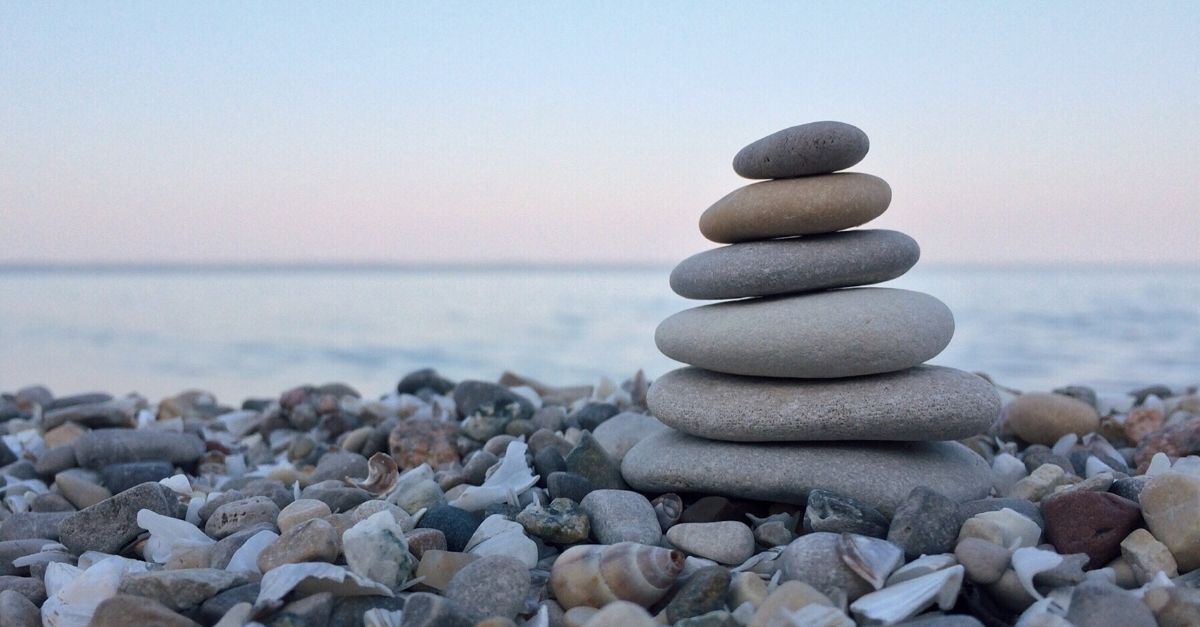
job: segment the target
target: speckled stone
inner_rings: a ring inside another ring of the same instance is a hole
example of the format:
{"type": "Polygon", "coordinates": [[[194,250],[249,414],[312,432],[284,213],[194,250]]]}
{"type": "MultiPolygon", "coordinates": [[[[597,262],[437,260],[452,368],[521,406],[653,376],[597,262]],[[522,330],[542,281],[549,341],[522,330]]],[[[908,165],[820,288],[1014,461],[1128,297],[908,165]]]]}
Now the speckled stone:
{"type": "Polygon", "coordinates": [[[461,569],[451,580],[445,592],[446,598],[455,603],[472,620],[479,621],[489,617],[500,616],[511,619],[516,617],[523,607],[530,585],[530,573],[519,560],[504,555],[491,555],[472,562],[461,569]]]}
{"type": "Polygon", "coordinates": [[[887,230],[855,230],[845,232],[769,241],[747,242],[709,250],[689,257],[676,266],[670,276],[670,285],[677,294],[691,299],[725,299],[786,294],[878,283],[900,277],[917,262],[920,254],[919,246],[911,237],[899,232],[887,230]]]}
{"type": "Polygon", "coordinates": [[[860,162],[866,155],[869,149],[869,139],[862,130],[852,125],[835,121],[818,121],[790,127],[773,133],[751,143],[740,150],[733,160],[733,168],[740,176],[751,179],[774,179],[805,176],[834,172],[848,168],[860,162]]]}
{"type": "Polygon", "coordinates": [[[894,443],[807,443],[751,444],[705,440],[673,430],[647,438],[628,452],[622,467],[625,478],[638,490],[649,493],[696,492],[802,505],[811,489],[822,488],[856,499],[890,515],[912,489],[923,484],[959,502],[984,497],[991,488],[990,468],[984,460],[961,444],[949,442],[894,443]]]}
{"type": "Polygon", "coordinates": [[[941,353],[954,333],[954,317],[945,305],[928,294],[889,288],[852,288],[794,296],[742,300],[706,305],[676,313],[658,325],[655,338],[658,347],[666,356],[707,370],[760,377],[829,378],[851,377],[891,372],[917,366],[941,353]]]}
{"type": "Polygon", "coordinates": [[[784,237],[829,233],[861,225],[881,215],[891,202],[891,188],[883,179],[864,173],[842,173],[755,183],[735,190],[716,202],[703,213],[700,219],[700,232],[709,240],[720,243],[734,243],[784,237]]]}
{"type": "Polygon", "coordinates": [[[143,508],[167,516],[182,517],[183,511],[178,496],[167,488],[157,483],[150,482],[138,485],[91,506],[71,514],[63,520],[59,528],[60,541],[75,554],[91,550],[114,554],[118,553],[129,543],[144,531],[137,525],[136,515],[143,508]]]}
{"type": "Polygon", "coordinates": [[[648,394],[648,404],[659,420],[679,430],[701,437],[726,441],[903,440],[923,441],[961,439],[987,430],[999,415],[1002,402],[991,384],[974,374],[937,366],[920,366],[898,372],[845,379],[784,379],[729,375],[692,367],[671,371],[655,381],[648,394]]]}

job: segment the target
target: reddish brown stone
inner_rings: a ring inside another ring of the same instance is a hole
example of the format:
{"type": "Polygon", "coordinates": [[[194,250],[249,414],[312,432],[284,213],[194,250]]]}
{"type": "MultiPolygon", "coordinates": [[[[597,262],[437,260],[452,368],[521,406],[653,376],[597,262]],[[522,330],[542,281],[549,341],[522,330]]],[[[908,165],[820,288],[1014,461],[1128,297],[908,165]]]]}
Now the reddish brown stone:
{"type": "Polygon", "coordinates": [[[1120,542],[1142,523],[1141,510],[1137,503],[1111,493],[1086,491],[1071,491],[1043,500],[1042,505],[1046,539],[1062,554],[1083,553],[1088,554],[1090,567],[1101,567],[1120,555],[1120,542]]]}
{"type": "Polygon", "coordinates": [[[445,551],[447,548],[447,542],[444,533],[440,529],[424,528],[416,528],[404,534],[409,548],[409,552],[419,560],[426,551],[433,550],[445,551]]]}
{"type": "Polygon", "coordinates": [[[1160,408],[1146,407],[1139,407],[1130,411],[1126,417],[1125,428],[1126,437],[1133,443],[1139,443],[1146,436],[1162,428],[1165,420],[1164,412],[1160,408]]]}
{"type": "Polygon", "coordinates": [[[456,443],[459,432],[456,423],[418,419],[401,421],[393,430],[389,437],[389,446],[392,456],[402,469],[409,469],[428,462],[435,469],[443,465],[459,461],[459,453],[456,443]]]}
{"type": "Polygon", "coordinates": [[[1138,467],[1138,474],[1144,473],[1155,453],[1162,452],[1173,458],[1181,457],[1200,453],[1200,416],[1178,424],[1161,429],[1145,436],[1139,444],[1134,457],[1138,467]]]}

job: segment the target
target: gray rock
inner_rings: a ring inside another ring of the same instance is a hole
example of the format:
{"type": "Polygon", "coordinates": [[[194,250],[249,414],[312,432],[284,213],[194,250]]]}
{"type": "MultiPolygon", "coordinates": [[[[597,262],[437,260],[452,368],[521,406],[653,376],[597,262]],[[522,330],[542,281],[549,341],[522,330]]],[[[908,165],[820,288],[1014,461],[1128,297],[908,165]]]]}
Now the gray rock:
{"type": "Polygon", "coordinates": [[[197,623],[173,611],[161,603],[154,600],[138,596],[117,594],[104,600],[97,606],[88,627],[128,627],[133,625],[163,627],[198,627],[197,623]]]}
{"type": "Polygon", "coordinates": [[[974,374],[944,367],[924,365],[898,372],[843,379],[786,379],[737,376],[695,368],[674,369],[655,381],[648,394],[649,407],[661,422],[698,437],[730,441],[904,440],[920,441],[961,439],[987,430],[999,416],[1002,402],[991,384],[974,374]]]}
{"type": "Polygon", "coordinates": [[[489,382],[468,380],[460,382],[454,389],[452,395],[459,417],[465,419],[476,414],[484,414],[505,417],[504,423],[515,418],[530,419],[534,411],[532,403],[527,399],[502,386],[489,382]]]}
{"type": "Polygon", "coordinates": [[[852,288],[793,296],[723,302],[682,311],[664,320],[657,328],[655,338],[658,347],[666,356],[707,370],[760,377],[829,378],[853,377],[901,370],[917,366],[939,354],[949,342],[955,328],[951,311],[936,298],[922,293],[889,288],[852,288]]]}
{"type": "Polygon", "coordinates": [[[214,538],[219,539],[224,538],[243,529],[258,526],[263,524],[274,525],[280,511],[279,507],[269,498],[261,496],[253,496],[228,503],[218,508],[207,520],[205,526],[205,533],[214,538]]]}
{"type": "Polygon", "coordinates": [[[673,624],[685,619],[695,617],[725,608],[725,598],[731,582],[731,574],[728,569],[718,566],[711,566],[699,569],[689,577],[672,599],[665,609],[667,622],[673,624]]]}
{"type": "Polygon", "coordinates": [[[164,478],[171,476],[174,472],[173,464],[163,461],[148,461],[146,462],[135,462],[109,465],[100,470],[101,481],[106,488],[115,494],[126,490],[142,483],[159,481],[164,478]]]}
{"type": "Polygon", "coordinates": [[[863,131],[852,125],[834,121],[819,121],[786,128],[755,141],[741,149],[734,158],[733,167],[736,173],[743,177],[753,179],[774,179],[805,176],[834,172],[854,166],[865,157],[869,149],[869,139],[863,131]]]}
{"type": "Polygon", "coordinates": [[[326,503],[334,513],[347,512],[367,501],[372,499],[372,495],[364,490],[344,485],[326,485],[333,482],[324,482],[326,483],[312,485],[304,489],[301,494],[302,498],[314,499],[326,503]]]}
{"type": "Polygon", "coordinates": [[[711,441],[672,431],[646,438],[626,455],[621,471],[633,487],[647,493],[698,492],[782,503],[803,504],[810,490],[820,487],[866,503],[888,516],[912,489],[923,484],[957,501],[981,498],[991,490],[990,469],[985,460],[956,442],[885,443],[805,443],[753,444],[711,441]]]}
{"type": "Polygon", "coordinates": [[[209,624],[217,623],[234,605],[244,602],[254,604],[260,591],[260,583],[250,583],[232,587],[221,591],[202,603],[200,610],[200,616],[209,624]]]}
{"type": "Polygon", "coordinates": [[[1074,627],[1106,627],[1116,625],[1124,627],[1156,627],[1157,623],[1150,609],[1134,595],[1111,584],[1097,581],[1088,581],[1076,587],[1072,595],[1066,618],[1074,627]]]}
{"type": "Polygon", "coordinates": [[[347,477],[361,480],[368,475],[368,463],[366,457],[357,453],[342,451],[331,451],[321,457],[311,478],[309,483],[316,483],[327,480],[343,481],[347,477]]]}
{"type": "Polygon", "coordinates": [[[51,411],[71,406],[96,403],[102,403],[113,399],[112,395],[105,393],[82,393],[72,395],[62,396],[55,398],[48,404],[43,407],[47,411],[51,411]]]}
{"type": "Polygon", "coordinates": [[[370,609],[382,609],[390,612],[398,610],[407,610],[405,599],[398,595],[394,597],[370,596],[342,597],[336,599],[332,613],[329,619],[328,627],[358,627],[363,624],[363,614],[370,609]]]}
{"type": "Polygon", "coordinates": [[[73,512],[21,512],[13,514],[0,523],[0,541],[25,540],[30,539],[45,538],[56,540],[60,538],[63,521],[73,514],[73,512]]]}
{"type": "Polygon", "coordinates": [[[3,617],[5,627],[41,627],[42,623],[39,609],[33,602],[20,593],[14,590],[5,590],[0,593],[0,617],[3,617]]]}
{"type": "Polygon", "coordinates": [[[579,442],[565,458],[568,471],[582,476],[590,481],[596,488],[622,490],[628,487],[623,479],[619,466],[596,439],[589,432],[584,432],[579,442]]]}
{"type": "Polygon", "coordinates": [[[860,173],[841,173],[755,183],[735,190],[713,204],[701,216],[699,225],[702,234],[709,240],[720,243],[734,243],[795,236],[829,233],[865,224],[882,214],[890,204],[891,188],[885,181],[872,175],[860,173]]]}
{"type": "Polygon", "coordinates": [[[485,450],[479,450],[472,454],[463,467],[463,473],[466,477],[466,483],[473,485],[481,485],[486,479],[486,473],[489,468],[499,462],[499,457],[485,450]]]}
{"type": "Polygon", "coordinates": [[[894,513],[887,536],[887,540],[901,547],[907,559],[914,559],[920,555],[946,553],[953,551],[963,520],[960,515],[957,502],[924,486],[919,486],[910,492],[894,513]]]}
{"type": "Polygon", "coordinates": [[[7,575],[28,575],[28,567],[17,567],[12,564],[13,560],[29,555],[40,552],[43,546],[56,541],[46,538],[29,538],[0,541],[0,576],[7,575]]]}
{"type": "Polygon", "coordinates": [[[677,548],[687,553],[728,565],[738,565],[750,558],[756,552],[754,534],[745,523],[734,521],[719,521],[703,523],[682,523],[672,526],[666,533],[667,540],[677,548]]]}
{"type": "Polygon", "coordinates": [[[77,461],[81,467],[99,469],[114,464],[142,461],[164,461],[176,464],[189,464],[200,458],[205,452],[205,442],[193,434],[164,431],[125,429],[98,429],[87,432],[74,442],[74,448],[77,461]]]}
{"type": "Polygon", "coordinates": [[[608,419],[596,428],[593,435],[616,464],[620,463],[627,451],[640,441],[651,435],[667,430],[669,428],[653,416],[634,412],[623,412],[608,419]]]}
{"type": "Polygon", "coordinates": [[[840,534],[817,532],[800,536],[786,547],[779,557],[778,565],[783,581],[800,581],[806,583],[831,598],[837,598],[844,593],[850,602],[873,590],[871,584],[857,574],[843,561],[839,548],[840,534]]]}
{"type": "Polygon", "coordinates": [[[74,443],[48,449],[39,456],[34,467],[39,476],[53,476],[60,472],[76,467],[77,463],[74,448],[74,443]]]}
{"type": "Polygon", "coordinates": [[[460,570],[451,580],[445,592],[445,597],[459,607],[466,616],[475,621],[497,616],[513,619],[522,611],[530,586],[530,573],[520,561],[507,556],[491,555],[472,562],[460,570]]]}
{"type": "Polygon", "coordinates": [[[482,522],[482,518],[476,514],[448,505],[438,505],[429,509],[419,520],[418,527],[439,530],[444,534],[449,551],[459,552],[463,551],[468,541],[482,522]]]}
{"type": "Polygon", "coordinates": [[[144,508],[166,516],[181,517],[183,513],[178,497],[166,487],[152,482],[136,486],[89,507],[69,515],[62,522],[59,529],[60,541],[75,554],[90,550],[116,554],[144,531],[136,523],[137,512],[144,508]]]}
{"type": "Polygon", "coordinates": [[[802,523],[804,532],[819,531],[837,533],[853,533],[872,537],[883,538],[888,534],[889,520],[875,508],[851,498],[823,489],[814,489],[809,493],[802,523]]]}
{"type": "Polygon", "coordinates": [[[41,606],[45,601],[47,597],[46,589],[42,580],[37,578],[6,575],[0,577],[0,592],[5,591],[12,591],[20,594],[35,604],[41,606]]]}
{"type": "Polygon", "coordinates": [[[51,493],[41,494],[34,497],[31,503],[31,511],[41,513],[66,512],[75,512],[77,508],[73,505],[64,497],[58,493],[50,492],[51,493]]]}
{"type": "Polygon", "coordinates": [[[662,538],[662,534],[658,519],[652,505],[643,495],[633,491],[601,489],[590,492],[580,503],[581,508],[586,512],[590,520],[592,535],[603,544],[614,544],[627,541],[656,546],[662,538]]]}
{"type": "Polygon", "coordinates": [[[274,524],[260,524],[242,529],[223,538],[214,544],[209,552],[208,567],[224,570],[228,565],[234,553],[252,537],[262,531],[278,532],[274,524]]]}
{"type": "Polygon", "coordinates": [[[1109,490],[1112,493],[1135,502],[1139,501],[1141,492],[1150,478],[1144,475],[1120,478],[1114,481],[1109,490]]]}
{"type": "Polygon", "coordinates": [[[777,240],[746,242],[709,250],[689,257],[675,267],[670,276],[670,285],[677,294],[692,299],[726,299],[799,293],[827,289],[875,284],[899,277],[917,262],[920,252],[916,241],[903,233],[887,230],[855,230],[843,232],[777,240]]]}
{"type": "Polygon", "coordinates": [[[430,394],[444,395],[454,389],[455,384],[441,376],[435,369],[427,368],[412,372],[404,376],[398,384],[396,390],[398,394],[410,394],[419,396],[423,393],[430,394]]]}
{"type": "Polygon", "coordinates": [[[311,519],[297,525],[265,547],[257,558],[257,566],[264,573],[280,565],[304,562],[334,562],[340,553],[340,543],[333,526],[323,519],[311,519]]]}
{"type": "Polygon", "coordinates": [[[106,427],[134,427],[136,412],[144,405],[144,401],[134,398],[123,398],[121,399],[111,399],[99,402],[78,404],[60,408],[47,410],[43,416],[42,424],[45,429],[51,429],[67,422],[73,422],[93,428],[106,427]]]}
{"type": "Polygon", "coordinates": [[[566,472],[566,467],[565,458],[554,448],[548,447],[540,450],[534,455],[533,464],[534,472],[540,477],[548,479],[551,474],[557,472],[566,472]]]}
{"type": "Polygon", "coordinates": [[[971,616],[963,615],[946,615],[938,613],[932,613],[920,616],[898,623],[898,627],[983,627],[983,623],[971,616]]]}
{"type": "Polygon", "coordinates": [[[613,404],[600,402],[588,402],[567,417],[567,423],[592,433],[602,424],[620,412],[619,408],[613,404]]]}
{"type": "Polygon", "coordinates": [[[515,519],[529,535],[536,536],[547,542],[557,544],[571,544],[586,541],[590,532],[590,520],[582,508],[572,500],[559,498],[553,500],[545,509],[536,503],[529,504],[515,519]]]}
{"type": "Polygon", "coordinates": [[[465,613],[456,603],[444,597],[426,592],[415,592],[408,597],[403,607],[403,616],[401,627],[472,627],[476,621],[465,613]]]}
{"type": "Polygon", "coordinates": [[[118,592],[153,599],[174,610],[181,611],[199,607],[202,603],[222,591],[242,582],[237,575],[221,570],[206,568],[179,569],[156,571],[126,575],[121,581],[118,592]]]}
{"type": "Polygon", "coordinates": [[[552,499],[565,498],[581,503],[585,497],[596,488],[588,479],[575,473],[567,472],[553,472],[547,479],[547,491],[552,499]]]}

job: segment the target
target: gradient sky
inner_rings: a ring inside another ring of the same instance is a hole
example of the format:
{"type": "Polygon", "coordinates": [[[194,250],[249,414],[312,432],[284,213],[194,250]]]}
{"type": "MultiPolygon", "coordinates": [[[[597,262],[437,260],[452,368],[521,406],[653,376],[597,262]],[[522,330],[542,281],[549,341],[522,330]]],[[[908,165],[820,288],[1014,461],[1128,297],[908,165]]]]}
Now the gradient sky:
{"type": "Polygon", "coordinates": [[[695,226],[704,208],[744,182],[729,165],[739,147],[780,127],[831,118],[859,125],[871,137],[871,153],[856,169],[880,175],[893,185],[893,206],[874,225],[906,231],[920,241],[927,262],[1200,262],[1200,3],[1056,2],[781,3],[772,2],[416,3],[39,3],[0,2],[0,262],[322,261],[475,262],[671,262],[708,247],[695,226]]]}

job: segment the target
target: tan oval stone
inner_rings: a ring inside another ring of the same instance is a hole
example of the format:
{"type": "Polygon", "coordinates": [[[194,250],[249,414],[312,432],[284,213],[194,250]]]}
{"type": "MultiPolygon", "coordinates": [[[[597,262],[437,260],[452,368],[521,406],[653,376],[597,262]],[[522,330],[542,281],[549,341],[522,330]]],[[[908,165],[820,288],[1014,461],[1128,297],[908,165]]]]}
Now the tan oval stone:
{"type": "Polygon", "coordinates": [[[1166,545],[1174,557],[1180,572],[1187,572],[1200,567],[1200,477],[1177,472],[1168,472],[1154,477],[1146,484],[1139,497],[1143,515],[1148,527],[1156,539],[1166,545]]]}
{"type": "Polygon", "coordinates": [[[730,243],[833,232],[865,224],[882,214],[890,204],[891,188],[885,181],[875,176],[862,173],[841,173],[808,177],[765,181],[748,185],[733,191],[707,209],[700,218],[700,230],[705,237],[718,243],[730,243]]]}
{"type": "Polygon", "coordinates": [[[1027,442],[1051,446],[1060,438],[1069,433],[1074,433],[1080,436],[1096,431],[1099,427],[1099,416],[1094,407],[1077,399],[1060,394],[1035,392],[1021,395],[1008,404],[1006,409],[1007,423],[1012,432],[1027,442]]]}

